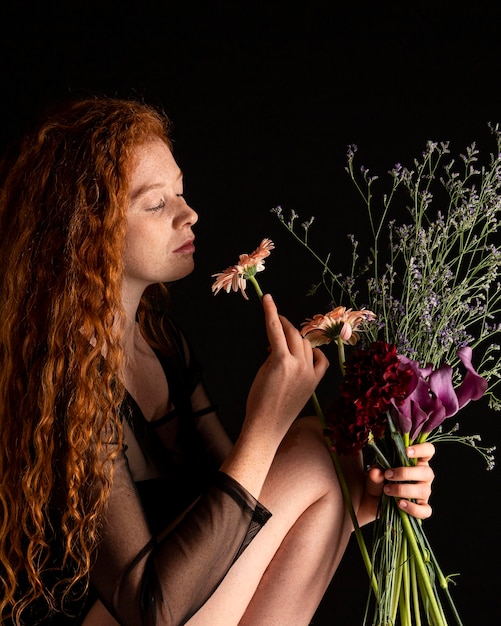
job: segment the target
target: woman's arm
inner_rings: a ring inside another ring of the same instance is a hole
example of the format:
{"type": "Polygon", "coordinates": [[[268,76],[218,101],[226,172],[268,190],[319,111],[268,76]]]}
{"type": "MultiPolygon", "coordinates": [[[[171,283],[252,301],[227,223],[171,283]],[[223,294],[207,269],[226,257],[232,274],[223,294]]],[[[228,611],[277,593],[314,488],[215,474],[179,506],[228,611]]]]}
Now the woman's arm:
{"type": "Polygon", "coordinates": [[[174,529],[158,542],[150,533],[124,454],[116,461],[112,491],[103,525],[102,541],[92,575],[92,581],[105,605],[122,625],[154,624],[160,626],[184,623],[210,596],[235,560],[269,517],[269,513],[256,502],[277,449],[289,427],[317,385],[327,366],[326,358],[312,347],[287,320],[279,317],[272,299],[266,296],[263,302],[271,354],[258,373],[248,398],[246,415],[240,436],[222,466],[217,482],[196,503],[174,529]]]}
{"type": "Polygon", "coordinates": [[[232,450],[223,464],[222,469],[258,497],[278,447],[286,433],[313,393],[328,367],[327,357],[318,349],[314,348],[285,317],[279,316],[271,295],[264,295],[263,300],[267,334],[270,345],[270,349],[268,358],[258,372],[251,387],[246,406],[246,413],[241,432],[232,450]]]}

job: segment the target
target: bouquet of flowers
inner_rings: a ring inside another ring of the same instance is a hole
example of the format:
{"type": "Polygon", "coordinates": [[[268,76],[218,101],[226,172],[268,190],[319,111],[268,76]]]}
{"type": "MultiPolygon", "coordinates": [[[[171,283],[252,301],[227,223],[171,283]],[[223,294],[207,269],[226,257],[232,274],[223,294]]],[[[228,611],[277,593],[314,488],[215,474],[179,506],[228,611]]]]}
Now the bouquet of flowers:
{"type": "MultiPolygon", "coordinates": [[[[311,292],[325,287],[332,308],[327,313],[315,315],[302,324],[302,333],[316,346],[333,342],[337,347],[342,380],[334,403],[323,411],[315,395],[313,400],[323,424],[372,586],[365,623],[447,626],[450,613],[455,624],[462,625],[448,588],[449,579],[443,574],[421,523],[397,507],[394,500],[382,494],[371,554],[367,549],[356,519],[337,456],[369,449],[382,468],[411,464],[404,450],[414,442],[454,440],[472,447],[485,457],[489,469],[493,466],[493,449],[478,445],[479,436],[459,435],[457,425],[444,429],[444,421],[457,413],[466,403],[486,395],[492,409],[501,409],[497,391],[501,370],[495,338],[500,332],[501,291],[500,284],[501,251],[498,228],[501,209],[501,130],[491,127],[498,148],[487,165],[478,166],[479,152],[473,144],[457,164],[450,156],[448,144],[429,142],[421,158],[414,161],[413,170],[397,165],[390,173],[392,186],[375,209],[374,188],[377,180],[365,167],[355,170],[356,147],[349,147],[347,170],[365,204],[372,237],[370,252],[360,259],[358,241],[350,234],[352,249],[351,270],[346,276],[334,270],[331,253],[321,258],[310,245],[309,236],[314,217],[298,226],[298,216],[293,212],[287,221],[280,207],[273,209],[286,228],[321,264],[320,279],[311,292]],[[391,214],[400,196],[410,217],[408,223],[398,224],[391,214]],[[442,599],[447,599],[447,612],[442,599]]],[[[256,276],[275,245],[266,238],[252,255],[241,255],[237,264],[214,276],[213,292],[240,290],[245,297],[246,280],[251,282],[262,297],[256,276]]]]}

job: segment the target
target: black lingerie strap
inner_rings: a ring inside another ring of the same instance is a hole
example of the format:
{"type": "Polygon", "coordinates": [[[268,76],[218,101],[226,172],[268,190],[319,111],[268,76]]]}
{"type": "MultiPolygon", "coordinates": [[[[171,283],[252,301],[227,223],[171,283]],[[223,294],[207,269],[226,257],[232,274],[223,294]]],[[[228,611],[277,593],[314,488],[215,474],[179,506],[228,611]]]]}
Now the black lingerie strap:
{"type": "Polygon", "coordinates": [[[211,404],[211,405],[193,412],[193,415],[192,413],[194,419],[198,418],[210,413],[218,411],[216,406],[211,404]]]}
{"type": "MultiPolygon", "coordinates": [[[[150,421],[150,427],[154,429],[159,427],[167,423],[173,419],[178,416],[178,412],[176,408],[170,411],[164,416],[156,420],[150,421]]],[[[202,409],[192,412],[192,418],[196,419],[205,415],[216,411],[217,407],[214,405],[210,405],[202,409]]]]}

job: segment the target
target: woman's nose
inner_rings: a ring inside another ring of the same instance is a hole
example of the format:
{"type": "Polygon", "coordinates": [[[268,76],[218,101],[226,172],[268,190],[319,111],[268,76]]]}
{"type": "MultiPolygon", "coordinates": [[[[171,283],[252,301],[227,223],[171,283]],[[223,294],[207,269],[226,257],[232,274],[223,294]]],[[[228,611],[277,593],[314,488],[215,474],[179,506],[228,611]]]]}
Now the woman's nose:
{"type": "Polygon", "coordinates": [[[198,215],[187,203],[183,197],[182,202],[182,207],[181,207],[176,220],[178,227],[182,227],[187,224],[191,226],[195,224],[198,220],[198,215]]]}
{"type": "Polygon", "coordinates": [[[187,221],[191,224],[189,225],[194,225],[198,220],[198,213],[194,210],[187,203],[186,206],[188,210],[188,217],[187,221]]]}

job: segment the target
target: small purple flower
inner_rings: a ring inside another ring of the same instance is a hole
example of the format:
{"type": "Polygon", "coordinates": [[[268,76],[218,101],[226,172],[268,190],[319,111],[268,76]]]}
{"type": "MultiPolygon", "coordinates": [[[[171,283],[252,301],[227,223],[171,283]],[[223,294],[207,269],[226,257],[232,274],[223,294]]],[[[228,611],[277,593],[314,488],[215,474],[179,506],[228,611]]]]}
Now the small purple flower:
{"type": "Polygon", "coordinates": [[[453,415],[471,400],[477,400],[482,397],[487,388],[487,381],[477,373],[471,363],[472,355],[472,349],[466,346],[459,349],[457,354],[467,372],[461,384],[455,389],[452,382],[453,369],[446,363],[434,371],[430,368],[420,368],[417,362],[402,356],[400,357],[401,367],[405,369],[411,369],[413,373],[413,380],[410,388],[410,392],[401,403],[392,402],[397,414],[397,422],[402,433],[409,433],[412,441],[420,434],[427,434],[437,427],[447,418],[453,415]]]}

